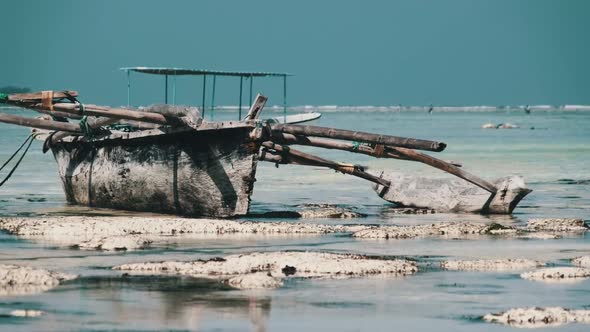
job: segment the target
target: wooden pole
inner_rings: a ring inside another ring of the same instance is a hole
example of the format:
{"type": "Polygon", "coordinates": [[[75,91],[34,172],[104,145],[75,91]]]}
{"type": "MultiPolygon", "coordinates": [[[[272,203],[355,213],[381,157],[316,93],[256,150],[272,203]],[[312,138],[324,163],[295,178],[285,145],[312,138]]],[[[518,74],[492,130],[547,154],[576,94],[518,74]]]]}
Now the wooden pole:
{"type": "MultiPolygon", "coordinates": [[[[7,101],[8,103],[13,102],[40,101],[42,98],[42,92],[30,92],[32,93],[12,94],[8,95],[7,101]]],[[[77,97],[78,93],[75,91],[53,91],[53,98],[60,98],[77,97]]]]}
{"type": "Polygon", "coordinates": [[[392,153],[386,153],[380,154],[376,152],[374,148],[366,145],[357,145],[352,143],[323,138],[303,136],[304,135],[295,135],[283,133],[278,133],[274,132],[272,135],[273,140],[283,144],[292,144],[319,147],[329,149],[334,149],[363,154],[378,158],[390,158],[408,160],[408,159],[392,153]]]}
{"type": "Polygon", "coordinates": [[[339,163],[313,155],[268,141],[262,143],[262,146],[268,149],[274,150],[287,159],[287,162],[303,165],[314,166],[327,167],[343,173],[351,175],[388,187],[390,185],[389,181],[364,172],[364,167],[356,165],[339,163]]]}
{"type": "MultiPolygon", "coordinates": [[[[125,109],[113,108],[87,104],[83,105],[84,110],[80,111],[80,104],[66,103],[57,103],[53,105],[53,109],[56,111],[77,115],[87,115],[132,120],[159,124],[164,125],[178,125],[183,123],[173,116],[166,116],[158,113],[134,111],[125,109]]],[[[31,104],[25,103],[19,103],[18,106],[39,110],[47,110],[49,109],[40,103],[31,104]]]]}
{"type": "Polygon", "coordinates": [[[289,144],[295,144],[312,146],[324,148],[341,150],[369,155],[375,157],[383,157],[407,160],[420,162],[454,175],[471,183],[491,193],[495,193],[497,189],[494,185],[483,179],[460,168],[453,164],[413,150],[399,147],[384,146],[380,153],[376,149],[362,145],[355,146],[354,144],[327,139],[297,135],[273,133],[273,138],[282,143],[289,144]]]}
{"type": "Polygon", "coordinates": [[[5,113],[0,113],[0,122],[8,123],[17,125],[42,129],[51,130],[65,131],[77,133],[81,133],[80,127],[76,124],[66,122],[62,122],[32,118],[25,117],[7,114],[5,113]]]}
{"type": "MultiPolygon", "coordinates": [[[[104,126],[110,125],[118,122],[119,120],[120,119],[108,118],[94,118],[88,122],[88,127],[92,129],[95,129],[104,126]]],[[[71,136],[72,136],[72,132],[58,131],[52,135],[51,138],[52,138],[51,143],[55,143],[61,140],[66,137],[71,136]]]]}
{"type": "MultiPolygon", "coordinates": [[[[393,147],[386,146],[382,151],[379,151],[374,147],[362,144],[357,145],[352,143],[329,139],[299,135],[295,135],[282,133],[273,133],[272,138],[279,143],[286,144],[291,144],[311,146],[339,150],[368,155],[377,158],[388,158],[413,161],[415,160],[394,152],[392,151],[393,147]]],[[[461,163],[450,161],[444,161],[456,167],[462,167],[461,163]]]]}
{"type": "Polygon", "coordinates": [[[497,190],[496,186],[481,178],[444,161],[433,157],[410,149],[395,147],[387,147],[402,156],[412,160],[418,161],[452,174],[473,184],[491,193],[496,193],[497,190]]]}
{"type": "Polygon", "coordinates": [[[399,159],[404,160],[417,161],[447,172],[471,183],[491,193],[495,193],[497,189],[494,185],[464,170],[460,169],[457,165],[432,157],[432,156],[409,149],[397,147],[385,146],[381,152],[377,152],[376,149],[362,145],[357,146],[351,143],[335,141],[335,140],[287,134],[277,134],[273,133],[273,138],[282,143],[289,144],[295,144],[312,146],[331,149],[335,149],[369,155],[375,157],[382,157],[399,159]]]}
{"type": "Polygon", "coordinates": [[[286,133],[297,135],[313,136],[355,141],[401,147],[439,152],[446,147],[446,143],[418,139],[376,134],[324,127],[296,125],[292,124],[278,124],[271,127],[273,132],[286,133]]]}

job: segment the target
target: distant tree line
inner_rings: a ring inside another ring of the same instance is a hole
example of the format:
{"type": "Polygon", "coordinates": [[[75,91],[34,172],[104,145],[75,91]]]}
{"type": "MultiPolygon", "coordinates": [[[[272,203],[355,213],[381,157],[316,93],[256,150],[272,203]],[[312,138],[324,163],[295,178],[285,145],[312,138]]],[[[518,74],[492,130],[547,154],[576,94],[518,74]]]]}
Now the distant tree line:
{"type": "Polygon", "coordinates": [[[27,87],[9,86],[2,86],[4,87],[0,87],[0,93],[10,94],[15,93],[26,93],[31,92],[31,89],[27,87]]]}

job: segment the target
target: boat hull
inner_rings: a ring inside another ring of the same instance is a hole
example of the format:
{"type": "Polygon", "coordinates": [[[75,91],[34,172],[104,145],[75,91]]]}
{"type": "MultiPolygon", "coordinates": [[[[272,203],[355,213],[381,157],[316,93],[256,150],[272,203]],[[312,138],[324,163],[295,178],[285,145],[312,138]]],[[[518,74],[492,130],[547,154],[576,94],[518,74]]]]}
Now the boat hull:
{"type": "Polygon", "coordinates": [[[259,145],[250,139],[251,128],[228,128],[214,131],[191,131],[127,139],[110,139],[92,142],[60,142],[52,145],[51,149],[58,164],[59,173],[68,203],[96,207],[173,214],[191,216],[230,217],[247,214],[254,183],[259,145]]]}
{"type": "Polygon", "coordinates": [[[409,175],[393,172],[384,173],[380,176],[392,183],[388,188],[378,185],[373,187],[377,194],[385,200],[396,204],[400,206],[426,208],[434,209],[438,212],[467,213],[496,214],[511,214],[519,202],[533,190],[527,188],[523,178],[519,176],[514,176],[497,179],[492,182],[498,189],[497,193],[493,194],[468,182],[457,179],[435,179],[409,175]]]}

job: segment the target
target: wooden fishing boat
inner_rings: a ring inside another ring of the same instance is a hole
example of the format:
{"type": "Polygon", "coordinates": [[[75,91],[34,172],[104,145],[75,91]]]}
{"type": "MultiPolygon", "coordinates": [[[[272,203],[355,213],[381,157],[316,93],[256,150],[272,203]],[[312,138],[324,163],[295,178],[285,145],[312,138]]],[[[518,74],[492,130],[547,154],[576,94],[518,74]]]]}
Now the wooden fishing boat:
{"type": "Polygon", "coordinates": [[[260,143],[250,136],[256,125],[248,123],[220,123],[221,127],[207,127],[196,130],[181,130],[170,132],[154,130],[123,135],[114,135],[104,140],[76,141],[63,140],[49,145],[58,165],[59,174],[69,203],[108,208],[196,216],[228,217],[247,214],[256,173],[257,157],[260,143]]]}
{"type": "MultiPolygon", "coordinates": [[[[279,123],[280,119],[264,120],[258,118],[268,98],[258,94],[244,118],[239,115],[238,121],[207,121],[203,119],[204,112],[195,108],[165,105],[148,107],[140,110],[81,104],[75,91],[45,92],[0,96],[0,102],[35,110],[47,114],[44,119],[30,118],[0,113],[0,121],[34,128],[34,135],[44,140],[44,151],[51,150],[57,162],[60,177],[69,203],[108,208],[164,213],[191,216],[232,217],[248,214],[258,161],[330,168],[372,182],[380,197],[397,205],[432,208],[441,212],[512,213],[519,201],[530,192],[522,179],[513,177],[500,181],[488,182],[462,169],[460,164],[441,160],[416,150],[440,152],[446,147],[445,143],[427,140],[297,124],[279,123]],[[359,153],[378,158],[389,158],[419,162],[454,175],[464,181],[433,180],[390,172],[370,172],[364,166],[332,161],[294,149],[292,145],[304,145],[359,153]],[[80,120],[71,123],[68,119],[80,120]]],[[[157,68],[152,72],[142,67],[144,72],[168,75],[181,70],[157,68]]],[[[294,121],[314,118],[318,115],[295,116],[294,121]]],[[[282,121],[289,119],[285,113],[282,121]]]]}

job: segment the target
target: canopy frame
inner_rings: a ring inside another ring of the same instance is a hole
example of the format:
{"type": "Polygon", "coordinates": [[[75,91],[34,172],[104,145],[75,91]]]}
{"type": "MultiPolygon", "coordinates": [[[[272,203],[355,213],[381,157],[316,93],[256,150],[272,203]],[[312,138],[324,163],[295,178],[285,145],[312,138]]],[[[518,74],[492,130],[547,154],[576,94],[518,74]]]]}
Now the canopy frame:
{"type": "Polygon", "coordinates": [[[204,119],[205,118],[206,106],[207,76],[213,76],[212,84],[211,101],[210,107],[212,120],[214,117],[215,104],[216,82],[218,76],[236,77],[240,77],[240,85],[238,109],[238,120],[242,119],[243,78],[249,80],[249,105],[253,102],[252,98],[253,94],[253,82],[255,77],[277,77],[283,79],[283,119],[286,123],[287,99],[287,77],[293,75],[288,73],[266,72],[217,71],[213,70],[178,68],[152,67],[124,67],[119,69],[126,72],[127,80],[127,106],[131,106],[131,72],[164,76],[164,103],[168,104],[169,87],[168,86],[168,77],[172,76],[173,80],[172,87],[172,103],[176,104],[176,76],[203,76],[202,89],[202,96],[201,105],[204,119]]]}

